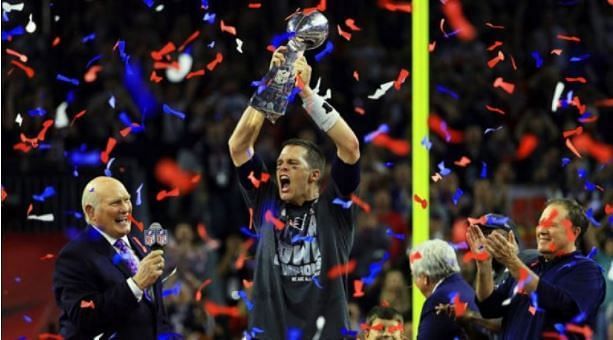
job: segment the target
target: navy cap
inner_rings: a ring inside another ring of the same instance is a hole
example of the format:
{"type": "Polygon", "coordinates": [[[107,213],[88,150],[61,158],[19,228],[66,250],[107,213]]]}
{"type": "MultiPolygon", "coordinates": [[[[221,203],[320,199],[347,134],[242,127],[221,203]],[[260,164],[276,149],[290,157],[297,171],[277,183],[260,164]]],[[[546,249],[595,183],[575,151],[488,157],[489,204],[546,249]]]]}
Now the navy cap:
{"type": "Polygon", "coordinates": [[[513,221],[508,217],[503,215],[495,214],[490,213],[485,215],[485,220],[486,220],[485,224],[479,224],[480,228],[481,227],[492,229],[502,229],[506,231],[512,231],[515,229],[515,225],[513,221]]]}

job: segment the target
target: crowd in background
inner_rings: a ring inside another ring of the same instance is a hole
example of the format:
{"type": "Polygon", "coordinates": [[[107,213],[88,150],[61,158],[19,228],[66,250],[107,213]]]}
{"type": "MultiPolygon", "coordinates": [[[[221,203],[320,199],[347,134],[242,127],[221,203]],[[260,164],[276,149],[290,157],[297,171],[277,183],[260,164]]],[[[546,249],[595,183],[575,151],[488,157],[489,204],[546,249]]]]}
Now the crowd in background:
{"type": "MultiPolygon", "coordinates": [[[[37,7],[27,3],[24,12],[11,12],[3,23],[3,45],[26,55],[36,75],[30,80],[12,63],[13,55],[2,54],[2,186],[10,194],[2,206],[4,233],[35,222],[22,220],[29,201],[7,178],[34,176],[63,177],[82,182],[102,173],[107,165],[77,166],[68,157],[77,150],[104,151],[109,136],[119,140],[110,157],[117,158],[110,168],[114,176],[123,177],[134,198],[141,182],[143,203],[134,207],[134,217],[146,224],[157,220],[172,232],[171,244],[166,249],[168,267],[178,269],[166,283],[166,300],[176,331],[194,338],[236,338],[244,332],[248,310],[238,294],[252,278],[254,249],[248,234],[249,214],[239,194],[236,174],[226,146],[229,136],[255,88],[249,85],[265,73],[271,53],[266,50],[274,35],[284,32],[284,18],[298,7],[317,6],[311,2],[266,1],[259,9],[248,8],[248,1],[166,1],[160,11],[141,2],[44,1],[37,7]],[[157,83],[148,80],[155,64],[150,52],[159,50],[171,40],[177,47],[198,29],[201,35],[185,49],[193,58],[192,70],[204,69],[220,52],[224,60],[203,75],[173,83],[164,78],[157,83]],[[87,113],[66,127],[49,129],[43,146],[25,153],[14,149],[21,135],[36,136],[46,119],[53,119],[60,103],[67,101],[70,120],[82,109],[87,113]],[[181,169],[170,175],[198,174],[202,177],[178,196],[157,200],[158,191],[172,189],[160,161],[168,158],[181,169]],[[33,13],[37,31],[5,40],[4,34],[18,25],[26,25],[28,13],[33,13]],[[121,111],[145,129],[121,137],[119,131],[127,126],[118,118],[121,111]],[[93,83],[81,80],[95,56],[102,69],[93,83]],[[58,74],[81,79],[79,86],[57,80],[58,74]],[[186,114],[184,119],[163,112],[163,104],[186,114]],[[236,36],[220,30],[220,21],[236,27],[236,36]],[[35,108],[45,108],[46,116],[36,118],[26,113],[35,108]],[[121,55],[117,41],[124,40],[128,63],[121,55]],[[237,307],[224,313],[210,306],[237,307]],[[214,23],[206,22],[206,13],[216,15],[214,23]],[[242,53],[237,50],[237,37],[243,42],[242,53]],[[24,118],[20,125],[15,122],[18,113],[24,118]]],[[[462,2],[464,15],[477,32],[473,40],[463,40],[443,12],[446,1],[432,2],[430,23],[431,59],[431,134],[424,144],[430,148],[431,174],[440,173],[440,179],[430,180],[430,235],[459,245],[464,241],[468,218],[496,212],[514,218],[522,247],[534,247],[534,228],[546,198],[573,197],[593,212],[593,220],[601,225],[587,234],[580,247],[587,253],[594,247],[607,280],[607,296],[602,310],[610,325],[613,319],[613,224],[605,212],[605,204],[613,205],[613,133],[613,112],[610,101],[613,96],[613,8],[605,1],[521,1],[462,2]],[[584,131],[573,140],[583,156],[579,158],[567,147],[564,132],[582,126],[584,131]],[[559,81],[567,83],[558,110],[551,112],[554,89],[559,81]],[[499,76],[515,86],[512,95],[492,85],[499,76]],[[499,49],[506,58],[491,69],[487,64],[499,49]],[[576,96],[586,107],[587,117],[566,99],[576,96]],[[564,80],[571,77],[585,77],[586,83],[564,80]],[[456,165],[463,156],[471,160],[469,165],[456,165]],[[496,50],[487,50],[496,40],[503,43],[496,50]],[[580,41],[560,39],[559,35],[579,37],[580,41]],[[489,110],[485,106],[500,108],[504,114],[489,110]],[[531,140],[534,148],[521,149],[531,140]]],[[[382,84],[396,79],[401,69],[411,70],[411,13],[385,10],[385,1],[367,1],[328,1],[326,9],[334,50],[317,63],[313,58],[321,49],[305,53],[314,70],[313,83],[321,77],[320,94],[331,88],[331,101],[360,138],[387,123],[390,138],[411,141],[411,78],[376,100],[367,98],[382,84]],[[344,21],[351,17],[362,30],[350,31],[344,21]],[[350,42],[339,36],[337,26],[352,33],[350,42]]],[[[402,313],[409,326],[411,317],[411,277],[406,252],[412,240],[411,210],[416,202],[413,198],[410,154],[396,154],[384,147],[362,141],[360,199],[368,205],[360,210],[352,256],[358,264],[349,281],[365,280],[364,296],[349,300],[353,329],[358,331],[366,313],[376,305],[388,304],[402,313]]],[[[296,136],[321,143],[330,159],[333,148],[295,102],[275,125],[266,123],[255,148],[271,170],[283,139],[296,136]]],[[[463,275],[471,283],[475,274],[474,265],[460,260],[463,275]]],[[[58,208],[80,210],[76,200],[58,208]]],[[[63,231],[69,226],[55,224],[52,228],[63,231]]]]}

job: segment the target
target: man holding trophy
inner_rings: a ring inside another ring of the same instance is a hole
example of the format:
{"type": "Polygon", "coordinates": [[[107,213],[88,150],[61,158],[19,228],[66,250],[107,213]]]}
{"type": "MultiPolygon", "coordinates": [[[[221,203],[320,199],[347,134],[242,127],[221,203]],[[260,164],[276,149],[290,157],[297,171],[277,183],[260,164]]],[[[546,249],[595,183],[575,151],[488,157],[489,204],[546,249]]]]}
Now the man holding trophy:
{"type": "Polygon", "coordinates": [[[359,142],[354,133],[337,111],[309,88],[311,69],[303,55],[304,50],[316,48],[324,42],[328,31],[327,19],[318,11],[307,13],[296,13],[288,22],[288,30],[293,36],[286,47],[281,47],[273,54],[270,70],[264,78],[264,86],[256,91],[229,139],[229,150],[239,175],[241,191],[248,206],[253,211],[253,222],[259,238],[255,259],[256,265],[252,298],[253,307],[249,315],[249,337],[261,339],[282,339],[300,333],[304,339],[343,339],[343,329],[349,328],[347,301],[348,289],[346,273],[343,269],[348,262],[355,229],[355,214],[349,196],[357,189],[359,182],[359,142]],[[336,145],[337,152],[331,168],[331,179],[321,191],[320,187],[325,167],[325,158],[318,146],[306,140],[291,139],[283,143],[277,162],[276,174],[268,180],[259,180],[268,171],[254,150],[255,142],[266,117],[273,123],[283,116],[297,77],[304,86],[299,93],[305,109],[316,125],[328,135],[336,145]]]}

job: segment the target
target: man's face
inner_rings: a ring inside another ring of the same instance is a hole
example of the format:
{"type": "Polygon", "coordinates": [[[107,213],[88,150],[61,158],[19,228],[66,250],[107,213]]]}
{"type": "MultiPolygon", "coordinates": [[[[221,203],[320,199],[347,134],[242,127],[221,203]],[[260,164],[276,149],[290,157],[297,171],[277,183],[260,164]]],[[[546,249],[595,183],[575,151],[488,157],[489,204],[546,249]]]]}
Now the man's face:
{"type": "Polygon", "coordinates": [[[375,318],[366,334],[366,340],[401,340],[404,326],[400,321],[396,320],[389,320],[385,319],[375,318]]]}
{"type": "Polygon", "coordinates": [[[129,233],[131,229],[131,223],[129,217],[132,210],[132,206],[129,194],[123,185],[118,181],[110,180],[94,186],[95,193],[98,199],[98,203],[96,207],[89,205],[86,206],[86,211],[92,224],[96,226],[112,237],[119,238],[129,233]]]}
{"type": "Polygon", "coordinates": [[[287,145],[282,150],[277,160],[277,181],[279,188],[279,194],[282,201],[294,203],[300,203],[307,199],[308,188],[313,185],[318,185],[311,169],[306,160],[306,155],[307,151],[304,147],[296,145],[287,145]]]}
{"type": "Polygon", "coordinates": [[[568,216],[568,212],[564,206],[555,204],[551,204],[545,208],[539,220],[539,223],[536,229],[537,245],[537,249],[541,254],[546,255],[566,254],[575,250],[575,241],[581,229],[573,226],[568,216]]]}

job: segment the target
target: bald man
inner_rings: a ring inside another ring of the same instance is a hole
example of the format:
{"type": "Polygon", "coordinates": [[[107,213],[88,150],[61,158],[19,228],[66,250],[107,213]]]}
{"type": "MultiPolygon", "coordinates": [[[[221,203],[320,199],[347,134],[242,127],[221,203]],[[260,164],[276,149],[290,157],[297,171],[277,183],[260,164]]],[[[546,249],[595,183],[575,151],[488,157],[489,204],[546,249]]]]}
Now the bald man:
{"type": "Polygon", "coordinates": [[[164,266],[163,250],[150,251],[131,231],[130,215],[132,211],[130,195],[122,183],[112,177],[97,177],[90,181],[83,190],[82,199],[82,207],[88,226],[78,237],[67,244],[61,251],[57,259],[53,280],[53,287],[56,300],[62,311],[60,319],[60,333],[67,339],[157,339],[159,335],[171,333],[162,300],[160,279],[164,266]]]}

